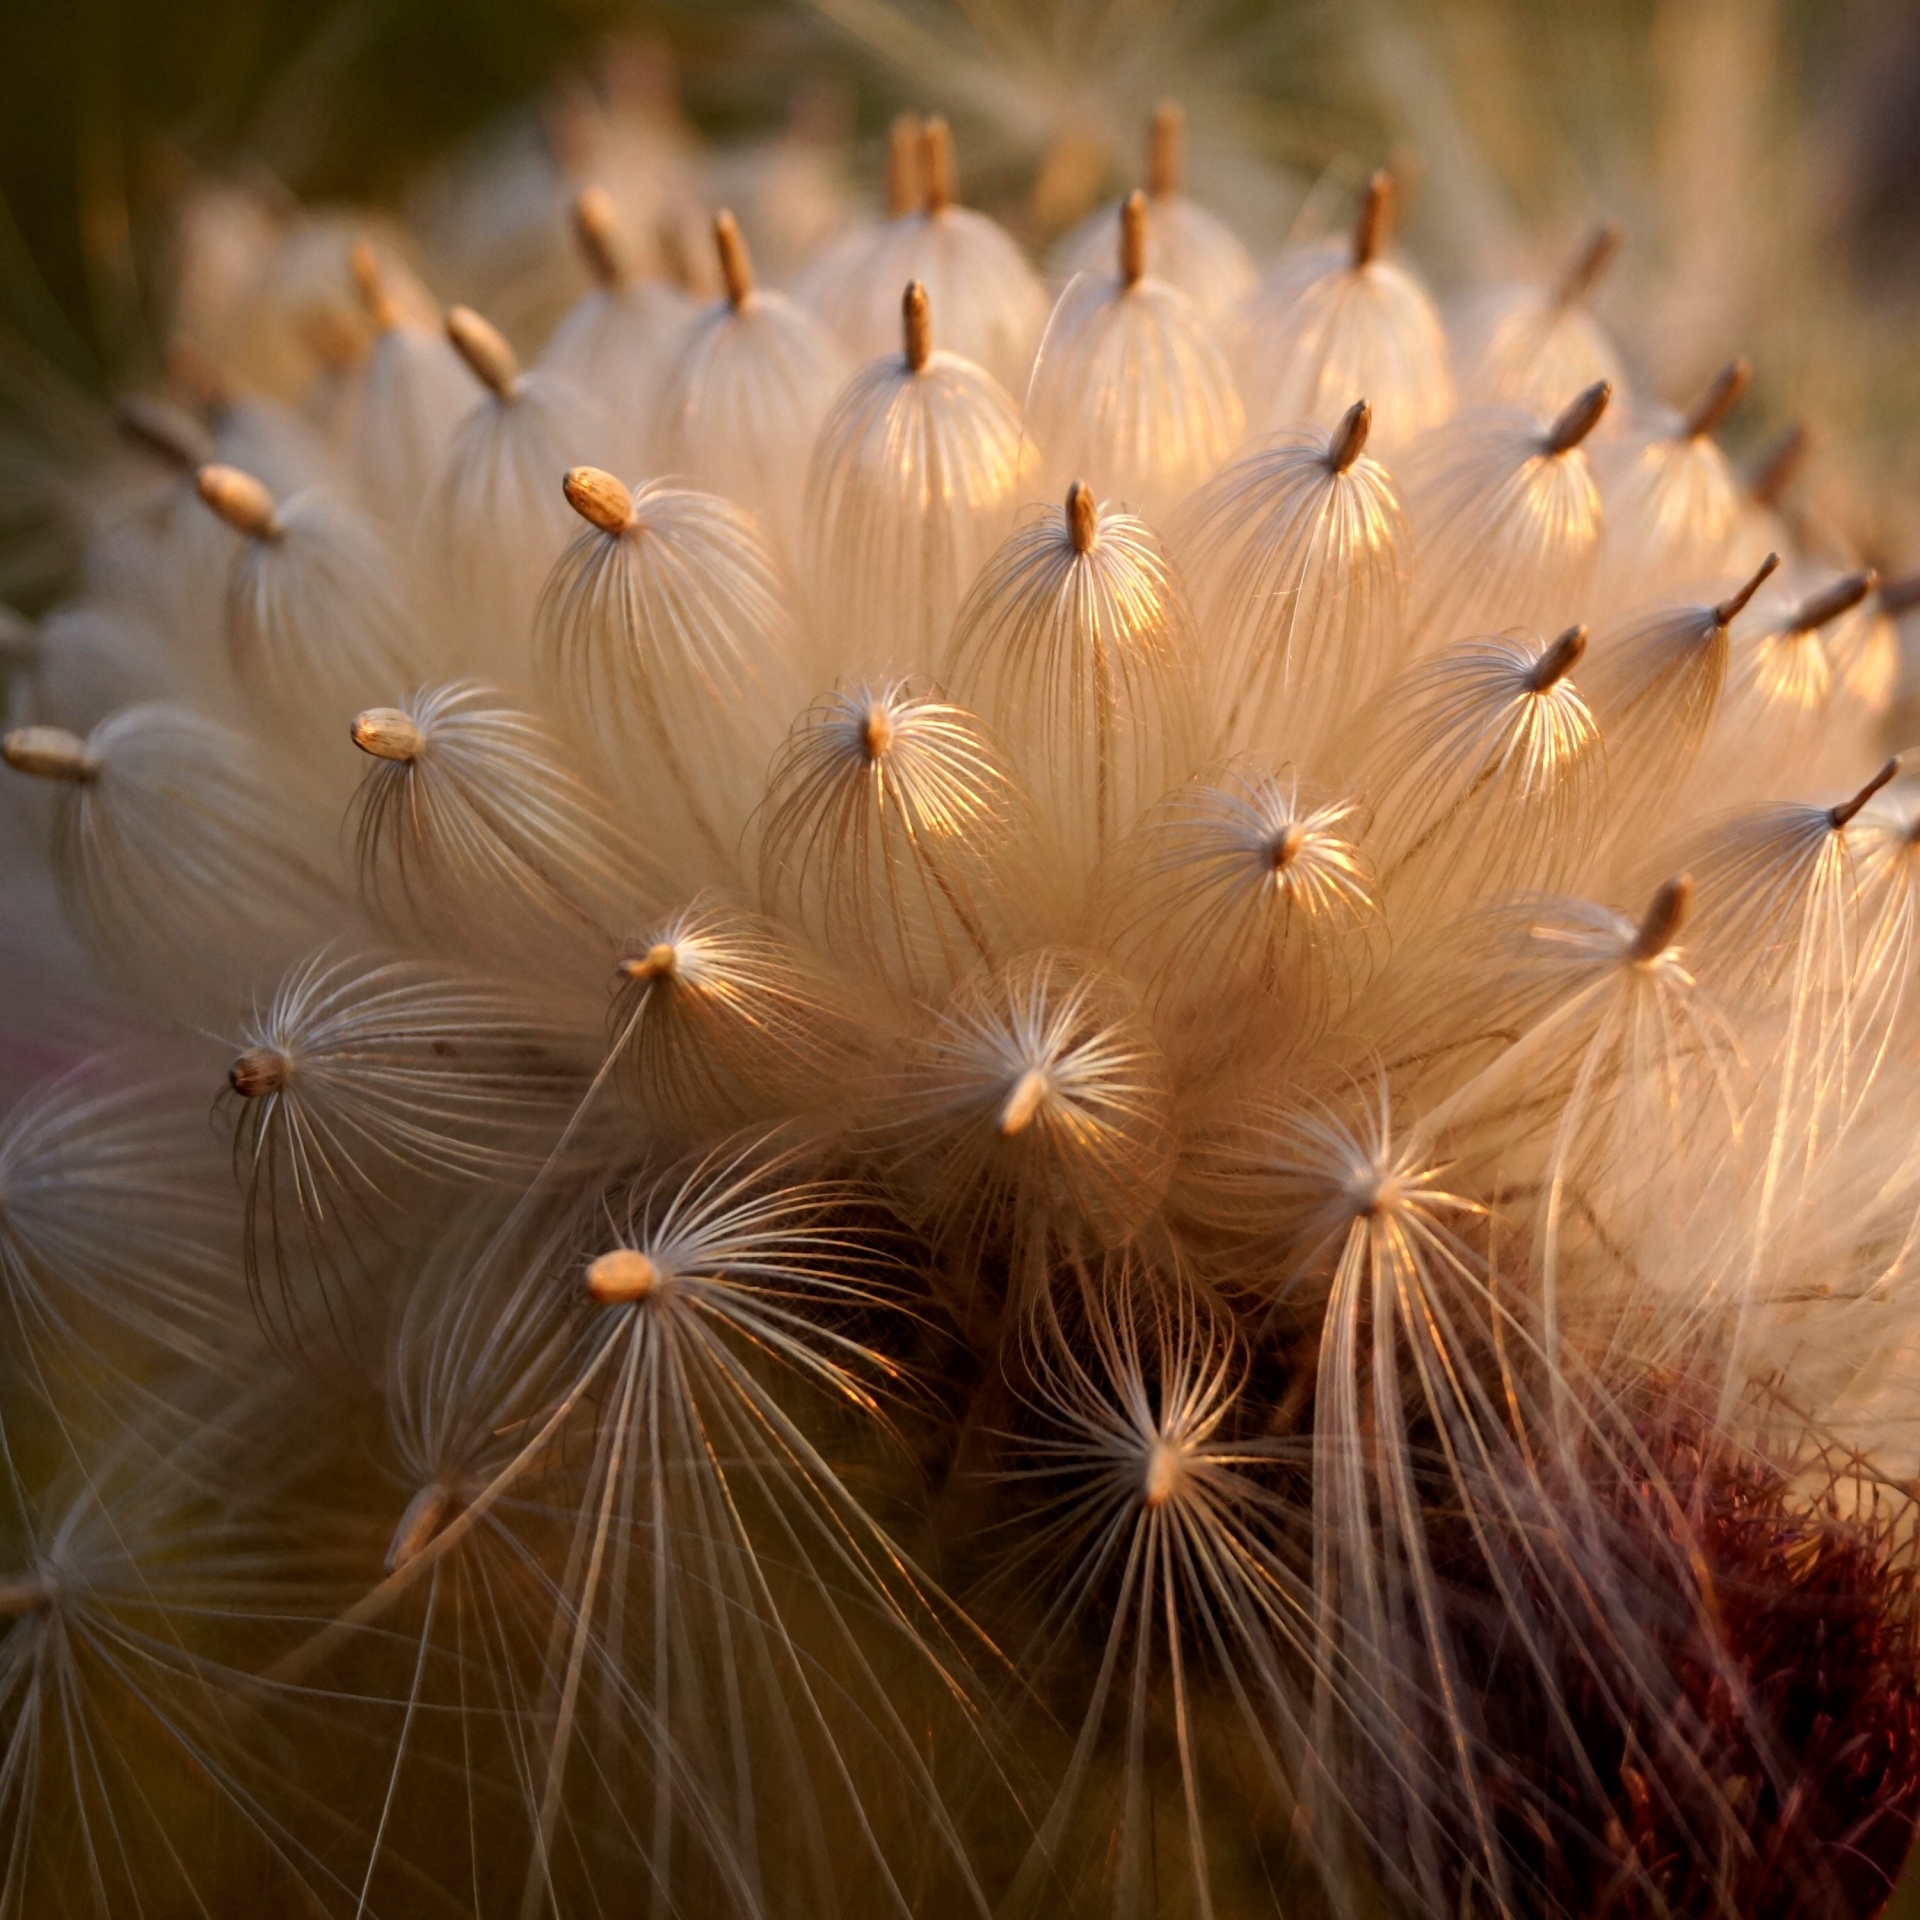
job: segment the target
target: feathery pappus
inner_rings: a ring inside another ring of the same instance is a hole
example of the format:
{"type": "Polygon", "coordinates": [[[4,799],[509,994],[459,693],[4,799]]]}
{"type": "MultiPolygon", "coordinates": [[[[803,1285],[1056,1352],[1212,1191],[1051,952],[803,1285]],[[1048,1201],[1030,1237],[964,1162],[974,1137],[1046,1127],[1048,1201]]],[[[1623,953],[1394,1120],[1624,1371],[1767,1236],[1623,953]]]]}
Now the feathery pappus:
{"type": "Polygon", "coordinates": [[[119,401],[117,446],[73,478],[85,556],[69,603],[0,624],[7,829],[55,900],[114,1044],[57,1054],[1,1119],[0,1913],[803,1917],[1872,1920],[1890,1901],[1920,1822],[1920,772],[1898,750],[1899,630],[1920,585],[1793,501],[1803,437],[1744,470],[1723,432],[1766,388],[1738,341],[1690,393],[1602,299],[1632,231],[1564,234],[1553,278],[1436,294],[1398,236],[1399,173],[1329,175],[1346,219],[1261,257],[1189,181],[1178,102],[1152,114],[1138,184],[1055,240],[966,200],[968,149],[938,113],[894,122],[871,216],[734,214],[644,90],[553,141],[567,184],[511,290],[436,258],[435,235],[330,213],[249,283],[282,379],[182,327],[166,378],[119,401]]]}

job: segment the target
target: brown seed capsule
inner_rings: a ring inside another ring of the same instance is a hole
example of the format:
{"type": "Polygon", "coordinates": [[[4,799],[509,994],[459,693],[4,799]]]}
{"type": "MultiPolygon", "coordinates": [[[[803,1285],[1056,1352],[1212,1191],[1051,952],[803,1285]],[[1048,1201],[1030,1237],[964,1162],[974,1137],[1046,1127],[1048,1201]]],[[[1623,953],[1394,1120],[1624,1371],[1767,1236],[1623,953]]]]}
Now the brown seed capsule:
{"type": "Polygon", "coordinates": [[[1147,203],[1144,193],[1136,190],[1127,196],[1120,209],[1119,269],[1123,285],[1130,288],[1138,284],[1146,272],[1147,203]]]}
{"type": "Polygon", "coordinates": [[[1644,963],[1657,959],[1670,948],[1690,913],[1694,892],[1694,883],[1690,875],[1683,873],[1665,881],[1657,891],[1638,929],[1631,950],[1632,960],[1644,963]]]}
{"type": "Polygon", "coordinates": [[[1331,438],[1328,456],[1329,470],[1338,473],[1346,472],[1357,462],[1364,450],[1370,433],[1372,417],[1368,402],[1363,399],[1356,401],[1343,416],[1331,438]]]}
{"type": "Polygon", "coordinates": [[[924,369],[932,351],[930,302],[924,285],[917,280],[909,283],[904,293],[902,306],[904,355],[909,370],[918,372],[924,369]]]}
{"type": "Polygon", "coordinates": [[[1770,552],[1746,583],[1716,605],[1714,610],[1717,626],[1725,627],[1744,610],[1760,587],[1779,566],[1779,556],[1770,552]]]}
{"type": "Polygon", "coordinates": [[[1065,516],[1070,538],[1075,551],[1084,555],[1093,548],[1097,535],[1098,508],[1092,490],[1077,479],[1070,486],[1066,497],[1065,516]]]}
{"type": "Polygon", "coordinates": [[[1588,237],[1556,290],[1556,304],[1563,308],[1575,305],[1583,301],[1617,256],[1623,242],[1623,230],[1617,222],[1609,220],[1599,224],[1588,237]]]}
{"type": "Polygon", "coordinates": [[[1185,1466],[1180,1449],[1163,1440],[1156,1440],[1149,1451],[1142,1486],[1142,1502],[1147,1509],[1154,1510],[1164,1506],[1174,1497],[1185,1475],[1185,1466]]]}
{"type": "Polygon", "coordinates": [[[268,1046],[246,1049],[236,1057],[229,1070],[228,1081],[233,1091],[245,1099],[257,1099],[280,1091],[289,1083],[293,1063],[283,1051],[268,1046]]]}
{"type": "Polygon", "coordinates": [[[417,758],[424,745],[424,737],[415,721],[401,709],[384,707],[365,710],[352,721],[351,735],[355,745],[373,757],[394,762],[409,762],[417,758]]]}
{"type": "Polygon", "coordinates": [[[1913,573],[1899,578],[1883,581],[1878,590],[1878,603],[1882,612],[1891,619],[1899,619],[1920,604],[1920,573],[1913,573]]]}
{"type": "Polygon", "coordinates": [[[626,958],[620,962],[619,971],[628,979],[646,981],[672,976],[678,969],[678,948],[669,941],[653,944],[644,954],[626,958]]]}
{"type": "Polygon", "coordinates": [[[1051,1091],[1051,1083],[1042,1069],[1032,1068],[1022,1074],[1009,1093],[997,1118],[997,1129],[1002,1138],[1013,1138],[1025,1131],[1032,1122],[1051,1091]]]}
{"type": "Polygon", "coordinates": [[[1877,574],[1869,568],[1844,577],[1812,596],[1796,610],[1786,630],[1793,633],[1807,633],[1815,631],[1859,605],[1877,584],[1877,574]]]}
{"type": "Polygon", "coordinates": [[[0,755],[12,769],[35,777],[82,782],[92,778],[98,769],[83,740],[67,730],[44,726],[30,726],[9,731],[0,740],[0,755]]]}
{"type": "Polygon", "coordinates": [[[1829,809],[1829,818],[1834,829],[1839,831],[1852,821],[1877,793],[1894,779],[1900,770],[1900,758],[1896,756],[1886,761],[1873,777],[1852,798],[1829,809]]]}
{"type": "Polygon", "coordinates": [[[204,502],[235,530],[255,539],[275,539],[280,533],[274,498],[265,485],[253,476],[231,466],[211,464],[198,469],[197,489],[204,502]]]}
{"type": "Polygon", "coordinates": [[[940,214],[953,204],[955,196],[955,179],[952,141],[950,129],[944,117],[936,115],[928,119],[923,128],[921,138],[921,168],[926,212],[931,216],[940,214]]]}
{"type": "Polygon", "coordinates": [[[876,761],[885,755],[892,743],[895,729],[892,720],[883,707],[876,705],[869,709],[862,726],[861,741],[863,751],[868,761],[876,761]]]}
{"type": "Polygon", "coordinates": [[[1586,650],[1589,629],[1583,623],[1564,630],[1541,655],[1531,671],[1529,678],[1532,690],[1543,693],[1559,683],[1575,666],[1586,650]]]}
{"type": "Polygon", "coordinates": [[[445,316],[446,335],[473,373],[500,399],[511,398],[519,379],[519,364],[510,344],[494,326],[471,308],[455,305],[445,316]]]}
{"type": "Polygon", "coordinates": [[[916,115],[904,113],[894,118],[889,131],[885,189],[887,210],[890,217],[899,218],[918,210],[921,201],[920,158],[922,134],[921,123],[916,115]]]}
{"type": "Polygon", "coordinates": [[[725,292],[730,305],[737,310],[746,305],[754,291],[754,274],[750,251],[731,211],[723,209],[715,216],[713,232],[725,292]]]}
{"type": "Polygon", "coordinates": [[[1269,849],[1269,862],[1274,873],[1282,872],[1297,859],[1308,838],[1306,829],[1300,822],[1291,822],[1271,843],[1269,849]]]}
{"type": "Polygon", "coordinates": [[[627,283],[631,276],[625,242],[613,200],[603,187],[591,184],[581,189],[572,204],[572,219],[575,235],[590,272],[601,287],[613,290],[627,283]]]}
{"type": "Polygon", "coordinates": [[[1730,363],[1716,375],[1683,416],[1683,436],[1697,438],[1713,433],[1737,404],[1751,380],[1751,364],[1742,357],[1730,363]]]}
{"type": "Polygon", "coordinates": [[[114,402],[114,424],[127,440],[182,470],[195,471],[214,462],[216,451],[212,436],[191,414],[167,401],[143,395],[123,395],[114,402]]]}
{"type": "Polygon", "coordinates": [[[397,1573],[416,1558],[434,1539],[450,1515],[454,1502],[453,1491],[442,1483],[420,1488],[409,1504],[396,1527],[385,1559],[384,1570],[388,1575],[397,1573]]]}
{"type": "Polygon", "coordinates": [[[350,271],[358,294],[376,330],[384,334],[399,326],[401,317],[398,305],[385,283],[376,252],[369,242],[362,240],[354,245],[350,257],[350,271]]]}
{"type": "Polygon", "coordinates": [[[1544,451],[1550,456],[1562,455],[1579,446],[1591,433],[1606,411],[1611,397],[1613,383],[1602,378],[1581,392],[1561,413],[1550,428],[1544,451]]]}
{"type": "Polygon", "coordinates": [[[562,481],[564,496],[576,512],[601,531],[613,535],[621,534],[631,525],[633,516],[631,491],[617,477],[600,469],[583,466],[569,470],[562,481]]]}
{"type": "Polygon", "coordinates": [[[1393,207],[1393,185],[1391,175],[1383,168],[1371,176],[1357,214],[1353,234],[1353,265],[1356,269],[1367,266],[1384,250],[1391,236],[1393,207]]]}
{"type": "Polygon", "coordinates": [[[600,1255],[588,1266],[585,1285],[588,1296],[598,1304],[627,1304],[645,1299],[659,1287],[664,1277],[652,1259],[637,1250],[622,1248],[600,1255]]]}
{"type": "Polygon", "coordinates": [[[1184,111],[1178,103],[1167,101],[1155,108],[1149,135],[1147,161],[1147,194],[1155,200],[1179,194],[1183,183],[1185,124],[1184,111]]]}

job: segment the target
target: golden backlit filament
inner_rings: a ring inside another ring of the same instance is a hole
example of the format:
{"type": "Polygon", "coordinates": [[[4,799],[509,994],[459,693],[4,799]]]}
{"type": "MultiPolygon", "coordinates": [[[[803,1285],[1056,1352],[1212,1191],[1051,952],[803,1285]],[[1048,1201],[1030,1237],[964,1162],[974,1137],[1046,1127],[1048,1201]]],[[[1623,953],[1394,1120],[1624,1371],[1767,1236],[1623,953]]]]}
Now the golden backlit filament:
{"type": "Polygon", "coordinates": [[[1105,271],[1079,274],[1064,291],[1049,320],[1027,395],[1030,420],[1051,474],[1061,486],[1076,477],[1154,524],[1223,463],[1241,438],[1244,422],[1232,376],[1198,308],[1178,289],[1146,272],[1147,242],[1153,216],[1145,194],[1135,193],[1122,205],[1116,225],[1113,263],[1105,271]]]}
{"type": "Polygon", "coordinates": [[[903,287],[915,280],[925,288],[946,348],[983,369],[1011,393],[1022,394],[1048,309],[1044,287],[1013,239],[989,217],[957,201],[952,137],[944,120],[935,117],[920,130],[919,202],[883,224],[854,258],[821,262],[821,272],[803,275],[795,293],[862,365],[891,353],[898,336],[898,304],[903,287]]]}
{"type": "Polygon", "coordinates": [[[1372,729],[1363,790],[1374,816],[1373,856],[1390,904],[1397,892],[1423,901],[1511,887],[1551,885],[1576,863],[1599,824],[1606,784],[1599,730],[1573,678],[1586,647],[1586,628],[1576,625],[1545,644],[1529,636],[1493,636],[1458,643],[1418,662],[1384,695],[1372,729]]]}
{"type": "Polygon", "coordinates": [[[1691,587],[1722,572],[1739,519],[1739,485],[1713,434],[1743,395],[1752,375],[1747,361],[1729,362],[1680,416],[1655,409],[1651,425],[1598,450],[1598,474],[1606,511],[1607,530],[1601,570],[1603,587],[1619,600],[1642,601],[1691,587]]]}
{"type": "Polygon", "coordinates": [[[442,330],[430,319],[407,312],[394,297],[389,274],[370,245],[362,241],[354,250],[351,265],[356,286],[377,334],[366,368],[352,460],[356,481],[372,509],[391,526],[409,528],[459,423],[480,402],[484,389],[442,330]]]}
{"type": "Polygon", "coordinates": [[[1256,435],[1308,423],[1331,429],[1357,397],[1364,396],[1372,409],[1375,446],[1388,462],[1417,436],[1453,412],[1454,394],[1446,337],[1429,295],[1409,272],[1384,257],[1392,226],[1392,184],[1383,171],[1367,183],[1351,240],[1295,250],[1271,269],[1240,311],[1233,357],[1250,431],[1256,435]]]}
{"type": "MultiPolygon", "coordinates": [[[[1721,727],[1721,755],[1763,747],[1775,783],[1841,776],[1874,748],[1870,722],[1878,718],[1879,708],[1835,712],[1839,682],[1828,634],[1868,599],[1878,582],[1871,570],[1824,577],[1821,584],[1804,595],[1765,590],[1735,627],[1721,727]]],[[[1801,587],[1820,576],[1802,572],[1791,585],[1801,587]]]]}
{"type": "Polygon", "coordinates": [[[637,470],[647,467],[656,392],[696,305],[672,281],[636,270],[631,239],[623,230],[617,210],[605,189],[591,184],[576,195],[571,212],[575,235],[594,282],[558,322],[542,354],[540,362],[579,390],[599,398],[618,437],[616,451],[637,470]]]}
{"type": "Polygon", "coordinates": [[[903,1195],[935,1228],[967,1238],[1010,1239],[1029,1259],[1051,1237],[1115,1245],[1151,1217],[1172,1173],[1172,1142],[1164,1116],[1165,1064],[1123,981],[1062,953],[1047,950],[966,982],[907,1054],[878,1132],[903,1195]]]}
{"type": "MultiPolygon", "coordinates": [[[[1144,186],[1147,209],[1145,268],[1150,276],[1182,291],[1211,325],[1225,325],[1257,282],[1257,272],[1245,246],[1223,219],[1185,193],[1187,122],[1179,103],[1168,101],[1156,108],[1149,128],[1144,186]]],[[[1112,257],[1112,234],[1121,206],[1116,203],[1098,209],[1061,241],[1053,256],[1056,274],[1064,282],[1079,273],[1108,271],[1112,257]]]]}
{"type": "Polygon", "coordinates": [[[1603,506],[1582,445],[1610,410],[1611,386],[1602,380],[1571,396],[1548,418],[1499,407],[1468,409],[1409,448],[1398,468],[1417,556],[1413,623],[1417,642],[1442,644],[1485,629],[1497,621],[1551,631],[1580,615],[1587,605],[1602,532],[1603,506]]]}
{"type": "Polygon", "coordinates": [[[1271,754],[1313,755],[1330,728],[1351,716],[1400,665],[1406,638],[1406,582],[1413,572],[1412,545],[1393,480],[1367,453],[1372,411],[1358,399],[1331,431],[1301,427],[1274,434],[1190,497],[1169,526],[1168,542],[1193,597],[1196,624],[1208,636],[1226,745],[1271,754]]]}
{"type": "Polygon", "coordinates": [[[737,863],[740,837],[786,718],[800,701],[795,635],[772,555],[754,518],[727,500],[656,481],[633,490],[601,469],[575,467],[555,489],[578,516],[575,536],[551,571],[539,610],[535,645],[539,669],[583,734],[598,741],[609,780],[650,822],[660,865],[668,865],[674,848],[690,847],[693,873],[729,873],[737,863]]]}
{"type": "Polygon", "coordinates": [[[904,682],[849,683],[802,715],[772,770],[761,831],[761,891],[768,908],[804,927],[827,952],[919,996],[937,995],[974,967],[1006,959],[1014,932],[1034,911],[1028,893],[1039,881],[1037,834],[1030,802],[973,716],[904,682]]]}
{"type": "Polygon", "coordinates": [[[1039,456],[1016,403],[993,376],[944,345],[945,316],[916,280],[902,290],[898,345],[863,369],[839,396],[816,441],[807,483],[806,524],[812,563],[812,655],[830,672],[881,670],[891,663],[937,658],[963,594],[1007,532],[1039,456]]]}
{"type": "Polygon", "coordinates": [[[1552,283],[1496,289],[1468,298],[1451,318],[1462,404],[1510,406],[1547,417],[1570,395],[1605,380],[1615,401],[1594,431],[1607,439],[1625,431],[1629,412],[1624,371],[1617,348],[1588,303],[1620,252],[1624,234],[1614,221],[1598,223],[1552,283]]]}
{"type": "Polygon", "coordinates": [[[456,944],[485,928],[507,948],[610,936],[664,890],[658,870],[597,791],[570,769],[556,737],[542,722],[475,682],[454,682],[417,692],[398,707],[368,709],[356,717],[349,732],[367,760],[354,803],[353,824],[363,890],[391,920],[456,944]]]}
{"type": "Polygon", "coordinates": [[[832,334],[801,306],[756,282],[750,256],[731,214],[723,212],[715,220],[715,248],[721,260],[725,292],[689,322],[658,392],[650,446],[660,469],[749,508],[759,520],[770,545],[786,564],[796,565],[802,552],[802,496],[807,464],[816,435],[851,369],[847,354],[832,334]]]}
{"type": "Polygon", "coordinates": [[[944,672],[954,696],[988,723],[1069,854],[1085,862],[1110,849],[1146,805],[1192,770],[1205,750],[1193,629],[1181,585],[1156,536],[1139,519],[1114,507],[1099,507],[1088,487],[1075,482],[1062,509],[1039,512],[1013,533],[983,569],[956,618],[944,672]]]}
{"type": "Polygon", "coordinates": [[[1730,650],[1729,629],[1778,567],[1778,557],[1770,553],[1754,572],[1715,602],[1687,601],[1637,608],[1599,630],[1582,669],[1582,685],[1606,738],[1609,763],[1623,789],[1665,798],[1690,769],[1715,724],[1726,680],[1730,650]]]}

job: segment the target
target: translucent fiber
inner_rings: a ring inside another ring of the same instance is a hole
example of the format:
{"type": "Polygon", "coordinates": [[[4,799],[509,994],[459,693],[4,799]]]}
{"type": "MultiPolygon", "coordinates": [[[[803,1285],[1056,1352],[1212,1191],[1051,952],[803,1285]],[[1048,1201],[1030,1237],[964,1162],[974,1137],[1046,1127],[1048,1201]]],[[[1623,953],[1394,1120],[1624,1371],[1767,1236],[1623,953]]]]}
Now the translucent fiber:
{"type": "Polygon", "coordinates": [[[1449,317],[1462,404],[1515,407],[1543,417],[1552,415],[1571,395],[1601,379],[1610,383],[1615,401],[1594,431],[1604,439],[1625,433],[1629,416],[1624,368],[1612,339],[1586,303],[1594,284],[1612,260],[1620,239],[1618,228],[1603,226],[1590,236],[1558,284],[1504,286],[1467,297],[1449,317]]]}
{"type": "MultiPolygon", "coordinates": [[[[802,502],[808,463],[818,430],[847,378],[851,366],[842,345],[808,313],[782,294],[753,287],[749,269],[745,284],[701,312],[688,324],[662,388],[654,425],[654,451],[662,472],[741,503],[757,516],[782,563],[797,570],[802,554],[802,502]]],[[[904,276],[891,294],[895,315],[904,276]]]]}
{"type": "Polygon", "coordinates": [[[900,291],[912,280],[926,287],[946,348],[979,365],[1014,394],[1022,393],[1048,308],[1044,288],[1013,239],[986,215],[952,202],[950,177],[924,207],[902,213],[870,234],[856,252],[828,253],[795,280],[795,298],[817,316],[860,364],[887,354],[897,338],[900,291]]]}
{"type": "Polygon", "coordinates": [[[1169,545],[1193,596],[1196,623],[1207,639],[1212,662],[1208,676],[1226,745],[1272,752],[1309,752],[1396,669],[1406,645],[1406,583],[1412,572],[1412,545],[1393,480],[1375,461],[1349,450],[1354,421],[1327,431],[1310,427],[1280,431],[1227,468],[1186,503],[1169,528],[1169,545]]]}
{"type": "MultiPolygon", "coordinates": [[[[1553,631],[1587,615],[1603,526],[1601,495],[1580,442],[1567,445],[1557,423],[1511,407],[1470,408],[1412,445],[1397,466],[1417,555],[1413,621],[1416,643],[1446,643],[1503,622],[1553,631]]],[[[1581,398],[1570,392],[1559,403],[1571,410],[1581,398]]],[[[1596,395],[1604,409],[1608,391],[1602,386],[1596,395]]]]}
{"type": "MultiPolygon", "coordinates": [[[[1309,422],[1330,429],[1356,399],[1365,398],[1373,410],[1378,451],[1389,461],[1419,434],[1445,420],[1453,410],[1454,394],[1447,340],[1431,299],[1415,276],[1377,253],[1386,215],[1374,215],[1374,233],[1362,243],[1332,243],[1293,251],[1269,272],[1238,313],[1233,356],[1249,428],[1256,435],[1309,422]]],[[[1378,175],[1368,205],[1383,192],[1378,175]]]]}
{"type": "MultiPolygon", "coordinates": [[[[1077,277],[1062,294],[1050,318],[1028,392],[1028,412],[1050,476],[1061,487],[1077,477],[1154,525],[1224,463],[1241,438],[1244,422],[1232,376],[1198,308],[1177,288],[1142,273],[1139,258],[1077,277]]],[[[1130,214],[1151,233],[1151,216],[1138,196],[1123,211],[1112,238],[1123,251],[1122,224],[1130,214]]]]}
{"type": "MultiPolygon", "coordinates": [[[[897,348],[856,374],[821,427],[809,471],[806,501],[807,544],[812,558],[812,653],[825,671],[869,670],[937,656],[964,592],[1007,531],[1038,459],[1015,402],[990,373],[936,344],[918,366],[897,348]]],[[[921,289],[936,343],[943,317],[921,289]]]]}
{"type": "Polygon", "coordinates": [[[758,797],[769,758],[803,696],[794,661],[794,635],[771,555],[752,516],[728,501],[654,481],[627,496],[627,523],[614,532],[595,525],[580,529],[554,569],[539,611],[539,663],[583,731],[598,740],[611,781],[633,799],[665,861],[680,859],[697,871],[732,869],[747,816],[758,797]],[[698,857],[685,860],[689,834],[698,857]]]}
{"type": "Polygon", "coordinates": [[[951,692],[992,727],[1059,838],[1083,863],[1110,848],[1149,802],[1186,776],[1204,752],[1193,627],[1182,589],[1158,539],[1143,522],[1113,506],[1097,510],[1087,489],[1075,487],[1064,509],[1045,509],[1017,529],[983,569],[956,620],[945,672],[951,692]]]}

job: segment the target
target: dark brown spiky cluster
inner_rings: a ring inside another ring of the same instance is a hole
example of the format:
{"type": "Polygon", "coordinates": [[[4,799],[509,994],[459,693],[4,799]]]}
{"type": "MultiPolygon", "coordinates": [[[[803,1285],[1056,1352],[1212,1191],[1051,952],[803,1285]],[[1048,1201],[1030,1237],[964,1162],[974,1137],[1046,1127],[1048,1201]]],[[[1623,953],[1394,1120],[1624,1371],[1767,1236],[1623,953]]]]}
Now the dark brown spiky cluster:
{"type": "Polygon", "coordinates": [[[1780,1469],[1711,1436],[1705,1422],[1688,1417],[1643,1440],[1644,1452],[1616,1470],[1592,1517],[1593,1564],[1566,1572],[1562,1592],[1536,1595],[1537,1620],[1559,1622],[1547,1680],[1511,1645],[1489,1652],[1484,1696],[1493,1750],[1509,1758],[1489,1788],[1516,1860],[1526,1861],[1530,1883],[1510,1890],[1522,1909],[1561,1920],[1665,1920],[1671,1916],[1724,1915],[1729,1920],[1867,1920],[1885,1907],[1920,1822],[1920,1649],[1910,1514],[1810,1496],[1780,1469]],[[1645,1636],[1638,1646],[1580,1633],[1583,1586],[1603,1580],[1629,1595],[1645,1636]]]}

